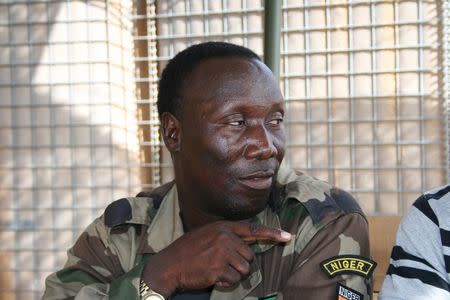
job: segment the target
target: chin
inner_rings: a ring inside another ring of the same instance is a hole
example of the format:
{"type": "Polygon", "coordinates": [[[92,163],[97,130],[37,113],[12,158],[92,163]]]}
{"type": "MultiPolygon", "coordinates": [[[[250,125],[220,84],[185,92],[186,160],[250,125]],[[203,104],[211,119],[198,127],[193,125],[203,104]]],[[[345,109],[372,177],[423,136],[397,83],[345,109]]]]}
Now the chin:
{"type": "Polygon", "coordinates": [[[234,221],[250,219],[258,214],[266,208],[268,204],[272,187],[267,189],[262,189],[258,190],[249,188],[234,182],[228,186],[222,187],[218,190],[228,191],[212,198],[216,200],[210,209],[214,210],[216,215],[220,216],[227,220],[232,220],[234,221]]]}
{"type": "Polygon", "coordinates": [[[247,200],[237,200],[235,197],[232,201],[227,201],[228,204],[226,209],[222,212],[225,219],[230,220],[245,220],[251,218],[255,216],[265,209],[268,203],[268,196],[263,199],[257,199],[256,201],[253,199],[249,201],[247,200]]]}

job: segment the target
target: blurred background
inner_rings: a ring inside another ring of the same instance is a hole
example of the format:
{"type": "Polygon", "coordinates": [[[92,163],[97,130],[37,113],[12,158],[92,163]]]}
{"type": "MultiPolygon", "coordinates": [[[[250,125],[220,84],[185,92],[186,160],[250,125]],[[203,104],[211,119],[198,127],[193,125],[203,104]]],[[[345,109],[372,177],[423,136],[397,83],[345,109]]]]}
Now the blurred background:
{"type": "MultiPolygon", "coordinates": [[[[47,0],[11,1],[1,0],[0,6],[0,242],[0,299],[41,299],[45,276],[64,265],[67,250],[81,232],[113,200],[155,187],[173,178],[170,157],[161,143],[156,106],[158,76],[169,58],[190,45],[207,40],[226,41],[249,47],[263,57],[264,0],[144,0],[103,1],[47,0]]],[[[373,216],[402,215],[423,191],[449,182],[450,56],[450,1],[414,0],[282,0],[280,83],[286,102],[288,145],[285,161],[289,166],[330,182],[352,193],[367,214],[373,216]]]]}

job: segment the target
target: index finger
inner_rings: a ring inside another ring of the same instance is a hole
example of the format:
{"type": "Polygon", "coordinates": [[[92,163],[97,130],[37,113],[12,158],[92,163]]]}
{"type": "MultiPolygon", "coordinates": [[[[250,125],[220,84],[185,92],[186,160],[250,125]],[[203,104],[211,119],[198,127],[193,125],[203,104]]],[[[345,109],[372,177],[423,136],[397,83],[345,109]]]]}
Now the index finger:
{"type": "Polygon", "coordinates": [[[286,242],[290,241],[292,237],[290,233],[279,229],[253,223],[237,222],[233,222],[230,226],[234,233],[240,237],[244,241],[248,243],[254,242],[260,240],[265,241],[282,242],[286,242]]]}

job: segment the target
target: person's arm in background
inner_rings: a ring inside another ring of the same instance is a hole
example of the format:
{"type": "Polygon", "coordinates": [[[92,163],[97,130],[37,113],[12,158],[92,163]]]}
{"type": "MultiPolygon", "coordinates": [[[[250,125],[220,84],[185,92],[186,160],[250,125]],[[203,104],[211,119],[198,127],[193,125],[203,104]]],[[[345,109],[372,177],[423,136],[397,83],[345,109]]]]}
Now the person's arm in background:
{"type": "Polygon", "coordinates": [[[321,267],[321,263],[326,260],[339,255],[352,255],[359,256],[363,259],[370,260],[370,251],[368,233],[368,225],[366,219],[360,214],[356,213],[352,213],[340,217],[319,231],[301,252],[298,259],[293,273],[290,277],[284,290],[282,291],[283,299],[296,299],[300,297],[303,299],[337,299],[337,292],[338,284],[355,291],[363,296],[363,299],[370,299],[371,293],[371,282],[372,278],[367,279],[361,274],[342,274],[331,278],[321,267]]]}
{"type": "Polygon", "coordinates": [[[445,204],[440,207],[441,213],[447,214],[447,218],[450,218],[450,211],[448,205],[450,201],[442,199],[438,200],[432,199],[426,194],[417,200],[404,217],[399,227],[396,243],[392,251],[390,264],[381,290],[379,299],[450,299],[450,292],[448,278],[448,271],[446,267],[444,256],[448,259],[450,254],[450,236],[448,231],[441,228],[435,212],[431,207],[429,201],[440,201],[434,203],[438,205],[445,204]],[[443,245],[444,240],[447,240],[447,245],[443,245]],[[442,234],[446,232],[447,238],[442,234]],[[444,253],[446,248],[448,253],[444,253]]]}

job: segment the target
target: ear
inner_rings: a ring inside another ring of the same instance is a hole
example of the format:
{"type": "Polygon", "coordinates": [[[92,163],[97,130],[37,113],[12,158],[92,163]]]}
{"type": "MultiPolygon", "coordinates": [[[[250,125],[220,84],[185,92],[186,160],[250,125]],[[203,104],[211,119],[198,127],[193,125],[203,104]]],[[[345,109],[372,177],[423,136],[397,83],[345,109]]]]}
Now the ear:
{"type": "Polygon", "coordinates": [[[179,120],[175,116],[168,112],[162,113],[161,122],[161,126],[162,136],[165,144],[168,149],[171,153],[177,152],[180,150],[181,140],[181,125],[179,120]]]}

